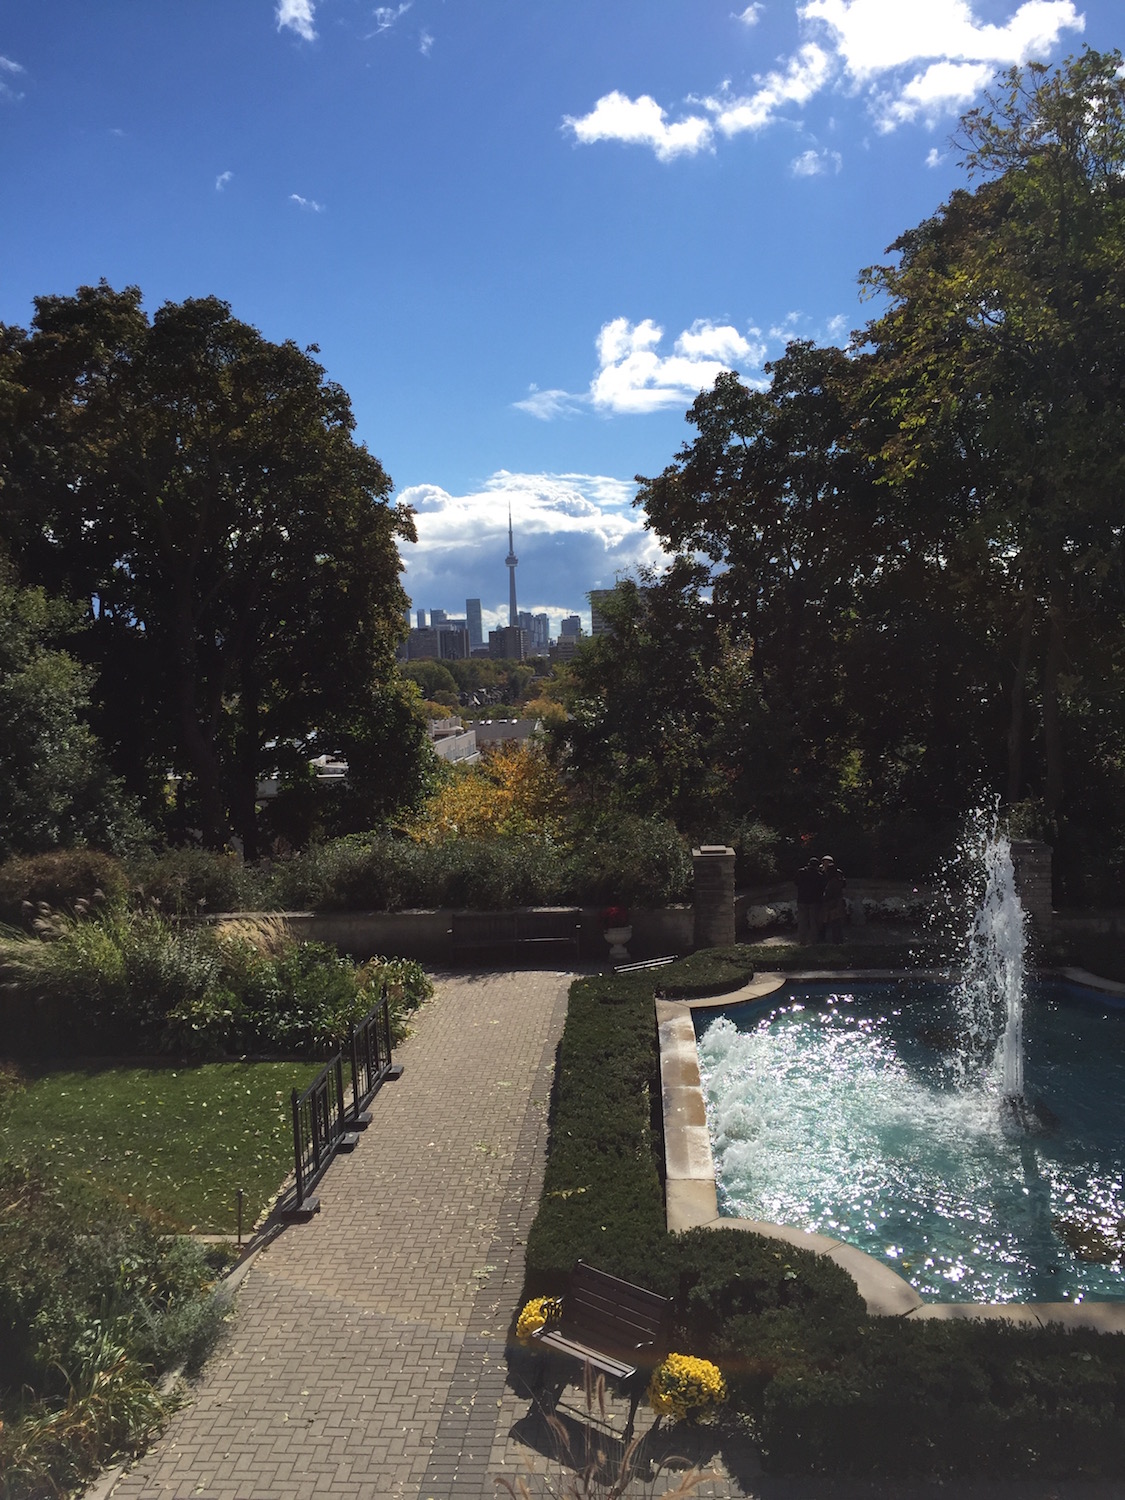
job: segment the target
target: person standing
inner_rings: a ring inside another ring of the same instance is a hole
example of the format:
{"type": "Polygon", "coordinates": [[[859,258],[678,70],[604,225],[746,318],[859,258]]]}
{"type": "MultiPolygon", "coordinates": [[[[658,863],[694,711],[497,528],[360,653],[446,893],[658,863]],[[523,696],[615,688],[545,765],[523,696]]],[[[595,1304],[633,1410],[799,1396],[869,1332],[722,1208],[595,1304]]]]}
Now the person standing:
{"type": "Polygon", "coordinates": [[[797,894],[797,940],[799,944],[805,945],[819,941],[820,917],[825,880],[820,863],[812,857],[797,873],[795,879],[797,894]]]}
{"type": "Polygon", "coordinates": [[[821,922],[824,940],[835,945],[844,943],[844,924],[846,917],[846,905],[844,895],[847,883],[846,879],[831,856],[824,856],[819,867],[824,881],[821,911],[821,922]]]}

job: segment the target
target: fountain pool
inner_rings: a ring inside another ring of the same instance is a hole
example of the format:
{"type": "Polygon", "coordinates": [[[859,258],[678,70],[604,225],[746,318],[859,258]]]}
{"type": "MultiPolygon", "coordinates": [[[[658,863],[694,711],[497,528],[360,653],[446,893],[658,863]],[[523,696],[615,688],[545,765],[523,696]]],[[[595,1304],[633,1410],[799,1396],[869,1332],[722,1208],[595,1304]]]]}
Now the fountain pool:
{"type": "Polygon", "coordinates": [[[1115,997],[1058,980],[1032,985],[1021,1009],[1020,1095],[1028,1106],[1019,1120],[1003,1107],[1013,1082],[1012,1061],[1000,1048],[998,1067],[968,1086],[964,1074],[964,997],[951,985],[916,981],[855,983],[841,979],[830,983],[794,983],[758,1003],[698,1013],[698,1052],[723,1214],[795,1226],[845,1240],[888,1264],[930,1302],[1125,1301],[1125,1149],[1120,1105],[1125,1096],[1125,1004],[1115,997]]]}

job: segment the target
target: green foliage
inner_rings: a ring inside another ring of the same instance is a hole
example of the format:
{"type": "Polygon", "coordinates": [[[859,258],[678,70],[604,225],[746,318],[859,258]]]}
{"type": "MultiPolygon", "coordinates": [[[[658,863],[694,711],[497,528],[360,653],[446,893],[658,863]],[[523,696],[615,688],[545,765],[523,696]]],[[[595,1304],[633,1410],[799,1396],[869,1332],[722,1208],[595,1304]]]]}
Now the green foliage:
{"type": "MultiPolygon", "coordinates": [[[[39,296],[30,331],[3,329],[11,429],[19,440],[8,445],[0,535],[27,581],[81,601],[87,618],[83,654],[100,668],[96,721],[113,762],[137,789],[151,795],[171,766],[177,775],[177,804],[169,819],[182,839],[198,828],[207,847],[223,848],[235,830],[251,860],[258,855],[256,781],[286,760],[340,750],[353,765],[352,791],[365,803],[367,823],[412,790],[425,735],[397,683],[393,656],[407,602],[401,586],[398,542],[415,537],[411,515],[391,502],[392,483],[377,460],[354,438],[349,398],[314,359],[315,349],[270,342],[216,297],[192,298],[145,313],[138,287],[116,291],[103,282],[68,296],[39,296]]],[[[70,693],[65,663],[54,663],[53,695],[70,693]]]]}
{"type": "Polygon", "coordinates": [[[379,962],[359,967],[327,945],[295,942],[280,923],[280,939],[271,951],[242,930],[233,936],[205,925],[179,925],[159,915],[119,910],[80,921],[56,915],[42,936],[0,936],[0,984],[25,1011],[24,1046],[41,1052],[45,1044],[58,1052],[79,1049],[88,1055],[166,1053],[182,1056],[274,1052],[323,1054],[345,1038],[349,1027],[379,1001],[383,977],[394,981],[396,1025],[429,993],[429,981],[417,964],[379,962]]]}
{"type": "Polygon", "coordinates": [[[102,749],[84,719],[90,704],[91,674],[59,645],[59,641],[76,622],[75,611],[48,598],[42,589],[19,587],[0,546],[0,859],[92,842],[118,852],[136,844],[147,832],[107,765],[102,749]]]}
{"type": "Polygon", "coordinates": [[[10,925],[25,924],[25,903],[34,907],[44,903],[54,909],[72,913],[77,902],[91,903],[99,892],[110,906],[121,905],[128,889],[128,878],[121,862],[112,856],[87,847],[11,858],[0,865],[0,920],[10,925]]]}
{"type": "Polygon", "coordinates": [[[378,832],[353,836],[313,847],[277,869],[275,901],[287,909],[354,910],[394,910],[448,906],[487,909],[527,905],[568,903],[658,905],[686,898],[691,888],[691,855],[673,827],[662,819],[622,814],[584,820],[570,837],[572,847],[526,833],[487,838],[456,837],[439,844],[424,845],[378,832]]]}
{"type": "Polygon", "coordinates": [[[0,1165],[0,1197],[6,1206],[0,1229],[0,1479],[4,1496],[40,1497],[80,1483],[117,1454],[135,1452],[158,1430],[172,1405],[154,1387],[162,1373],[182,1362],[196,1368],[220,1334],[227,1301],[214,1293],[216,1273],[198,1244],[164,1237],[121,1206],[84,1190],[80,1196],[10,1161],[0,1165]]]}
{"type": "Polygon", "coordinates": [[[219,852],[193,847],[166,849],[132,858],[127,865],[134,903],[144,908],[152,908],[168,915],[192,917],[202,914],[271,909],[275,903],[271,900],[269,883],[255,867],[248,865],[231,852],[219,852]]]}
{"type": "Polygon", "coordinates": [[[791,1340],[793,1325],[760,1323],[746,1328],[742,1354],[749,1362],[773,1368],[761,1404],[761,1439],[767,1463],[772,1470],[811,1473],[978,1475],[1009,1479],[1018,1475],[1120,1477],[1125,1453],[1125,1339],[1049,1326],[1033,1329],[982,1321],[911,1321],[874,1319],[863,1322],[850,1338],[791,1340]]]}

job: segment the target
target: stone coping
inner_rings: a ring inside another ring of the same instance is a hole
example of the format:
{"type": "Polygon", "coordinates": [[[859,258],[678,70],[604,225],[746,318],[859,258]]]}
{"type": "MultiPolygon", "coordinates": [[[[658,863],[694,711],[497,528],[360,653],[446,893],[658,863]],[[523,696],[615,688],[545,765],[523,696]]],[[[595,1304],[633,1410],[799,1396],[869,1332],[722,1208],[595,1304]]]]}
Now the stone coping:
{"type": "MultiPolygon", "coordinates": [[[[935,971],[856,970],[764,973],[736,991],[694,1000],[656,1000],[664,1126],[667,1229],[674,1233],[698,1227],[737,1232],[750,1231],[827,1256],[848,1271],[856,1283],[871,1316],[912,1316],[925,1319],[1000,1319],[1011,1323],[1093,1328],[1105,1332],[1125,1332],[1125,1303],[1100,1302],[1023,1304],[925,1303],[914,1287],[884,1263],[842,1240],[788,1226],[719,1216],[717,1186],[699,1067],[693,1009],[722,1008],[763,1000],[797,980],[883,980],[946,977],[935,971]]],[[[1082,969],[1057,970],[1064,977],[1114,994],[1125,994],[1125,986],[1088,976],[1082,969]]]]}

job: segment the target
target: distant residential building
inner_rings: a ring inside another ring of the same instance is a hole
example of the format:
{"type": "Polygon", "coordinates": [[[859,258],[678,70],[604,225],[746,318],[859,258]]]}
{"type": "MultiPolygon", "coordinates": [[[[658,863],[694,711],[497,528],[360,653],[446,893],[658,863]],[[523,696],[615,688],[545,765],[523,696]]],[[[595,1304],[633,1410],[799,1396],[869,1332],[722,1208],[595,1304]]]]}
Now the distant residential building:
{"type": "Polygon", "coordinates": [[[435,751],[439,757],[451,763],[469,764],[480,760],[479,749],[475,730],[465,726],[459,717],[451,717],[443,720],[431,720],[428,724],[429,735],[435,751]]]}
{"type": "Polygon", "coordinates": [[[580,636],[561,634],[557,642],[549,647],[549,659],[553,662],[566,662],[574,659],[578,652],[580,645],[580,636]]]}
{"type": "Polygon", "coordinates": [[[539,726],[540,721],[529,719],[518,719],[514,720],[477,720],[474,725],[478,747],[485,749],[492,748],[497,745],[508,742],[523,743],[539,726]]]}
{"type": "Polygon", "coordinates": [[[447,616],[445,611],[441,609],[432,609],[430,612],[430,624],[435,627],[443,625],[447,620],[447,616]]]}
{"type": "Polygon", "coordinates": [[[480,598],[466,599],[466,617],[471,649],[474,653],[485,645],[483,636],[481,602],[480,598]]]}
{"type": "Polygon", "coordinates": [[[517,627],[508,626],[489,632],[489,655],[492,659],[524,661],[528,655],[527,644],[527,632],[517,627]]]}
{"type": "Polygon", "coordinates": [[[591,590],[589,597],[591,608],[591,636],[596,637],[612,631],[612,627],[602,612],[601,606],[604,600],[613,596],[615,590],[591,590]]]}
{"type": "Polygon", "coordinates": [[[439,628],[413,629],[407,639],[407,660],[433,659],[440,660],[461,660],[467,658],[470,653],[468,630],[463,626],[457,627],[448,625],[439,628]]]}
{"type": "Polygon", "coordinates": [[[559,641],[566,637],[578,638],[582,635],[581,621],[579,615],[571,615],[563,618],[560,628],[559,641]]]}

